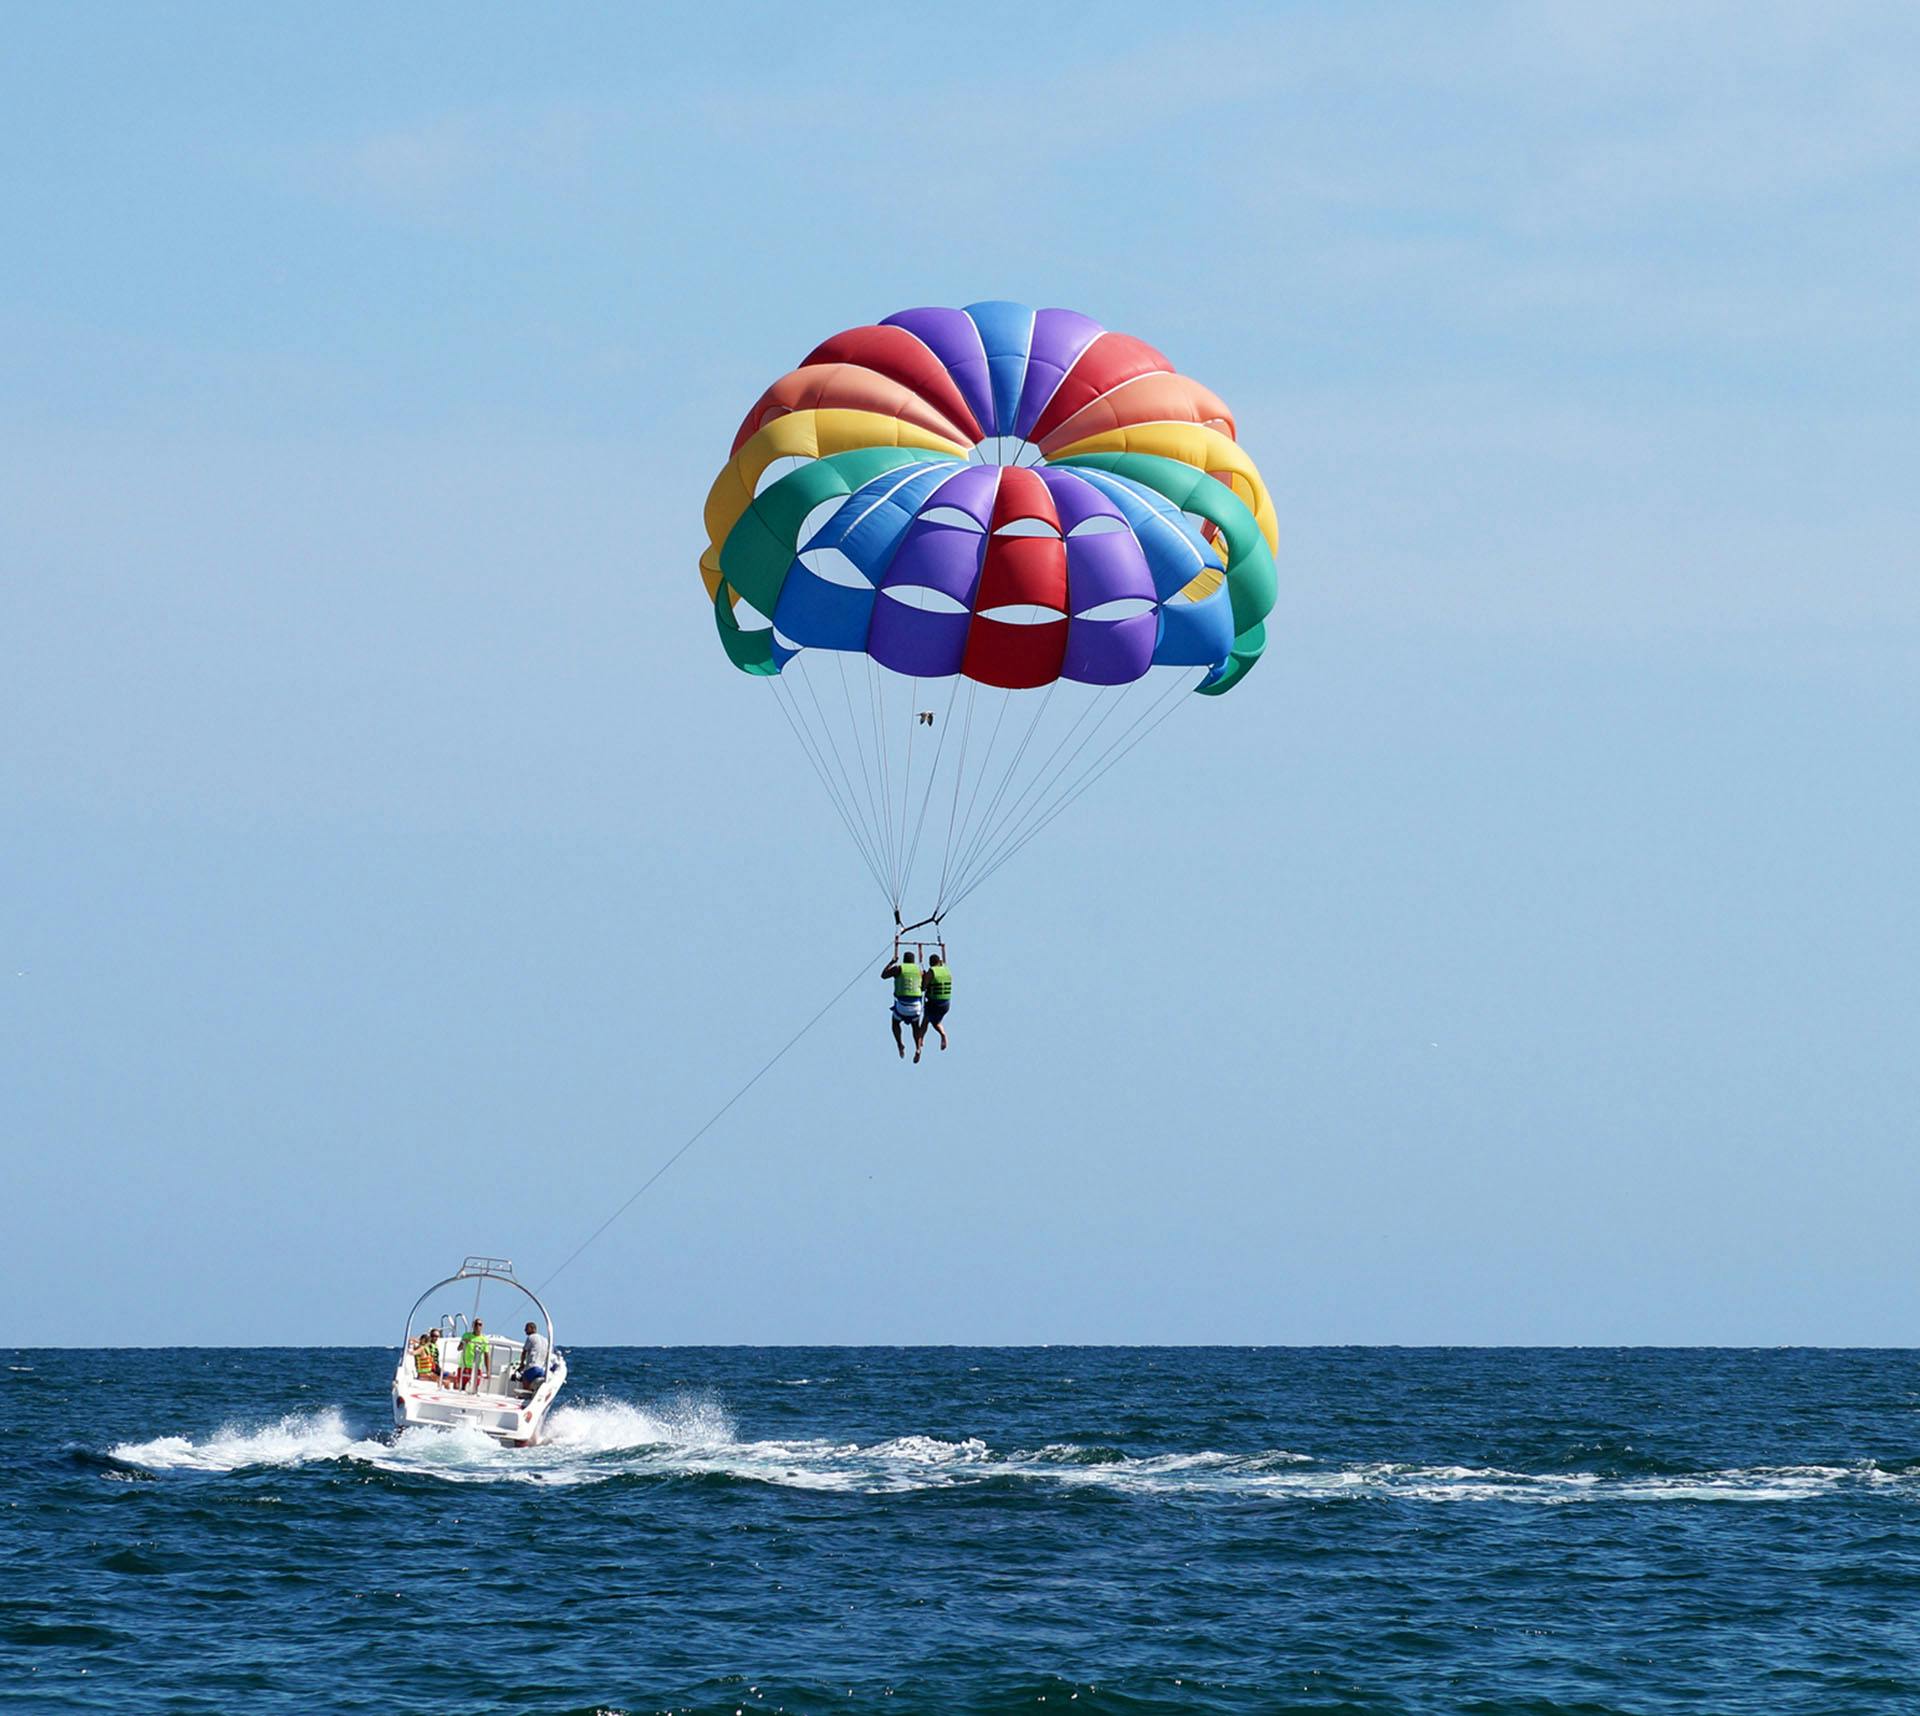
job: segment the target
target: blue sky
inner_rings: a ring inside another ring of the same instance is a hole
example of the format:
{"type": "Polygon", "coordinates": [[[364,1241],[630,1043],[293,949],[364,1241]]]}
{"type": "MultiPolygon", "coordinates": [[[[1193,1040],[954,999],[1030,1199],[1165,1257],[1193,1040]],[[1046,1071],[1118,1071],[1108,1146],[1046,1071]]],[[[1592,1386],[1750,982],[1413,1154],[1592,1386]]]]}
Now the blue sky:
{"type": "Polygon", "coordinates": [[[875,6],[527,14],[510,8],[14,7],[0,70],[0,932],[0,1142],[13,1221],[0,1278],[25,1335],[55,1343],[385,1340],[419,1288],[470,1249],[512,1253],[537,1280],[846,978],[887,927],[861,869],[773,710],[721,658],[694,574],[704,493],[745,405],[824,334],[912,305],[1002,296],[1074,307],[1148,339],[1229,399],[1281,513],[1281,591],[1268,658],[1233,696],[1186,709],[965,909],[954,1053],[914,1073],[893,1060],[878,981],[830,1018],[556,1286],[562,1341],[1911,1341],[1920,950],[1911,904],[1920,843],[1920,485],[1914,484],[1920,20],[1904,6],[1614,6],[975,7],[960,21],[875,6]]]}

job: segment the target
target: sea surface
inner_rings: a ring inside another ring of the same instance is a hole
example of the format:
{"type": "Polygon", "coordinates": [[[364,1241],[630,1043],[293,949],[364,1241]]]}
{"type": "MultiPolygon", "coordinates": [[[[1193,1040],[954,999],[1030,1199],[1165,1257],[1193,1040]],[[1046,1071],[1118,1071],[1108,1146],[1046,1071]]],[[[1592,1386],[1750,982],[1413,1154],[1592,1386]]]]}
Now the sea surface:
{"type": "Polygon", "coordinates": [[[388,1427],[389,1350],[14,1351],[0,1396],[0,1707],[37,1711],[256,1712],[1231,1712],[1920,1712],[1920,1357],[1888,1351],[1232,1349],[580,1349],[546,1446],[510,1452],[468,1435],[388,1427]]]}

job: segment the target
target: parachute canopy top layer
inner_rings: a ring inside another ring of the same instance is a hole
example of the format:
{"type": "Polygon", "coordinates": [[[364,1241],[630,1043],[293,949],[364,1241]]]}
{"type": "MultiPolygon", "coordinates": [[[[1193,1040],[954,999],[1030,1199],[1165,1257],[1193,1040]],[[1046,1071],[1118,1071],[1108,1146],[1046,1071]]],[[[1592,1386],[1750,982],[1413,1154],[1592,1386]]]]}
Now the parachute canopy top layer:
{"type": "Polygon", "coordinates": [[[1071,311],[989,301],[964,308],[916,308],[831,337],[765,391],[746,414],[707,501],[703,577],[726,653],[746,673],[776,676],[800,649],[846,652],[919,679],[956,677],[1017,691],[1068,680],[1096,686],[1126,685],[1165,665],[1203,669],[1196,689],[1215,695],[1236,685],[1262,653],[1275,587],[1275,512],[1257,468],[1238,444],[1228,406],[1145,344],[1071,311]]]}

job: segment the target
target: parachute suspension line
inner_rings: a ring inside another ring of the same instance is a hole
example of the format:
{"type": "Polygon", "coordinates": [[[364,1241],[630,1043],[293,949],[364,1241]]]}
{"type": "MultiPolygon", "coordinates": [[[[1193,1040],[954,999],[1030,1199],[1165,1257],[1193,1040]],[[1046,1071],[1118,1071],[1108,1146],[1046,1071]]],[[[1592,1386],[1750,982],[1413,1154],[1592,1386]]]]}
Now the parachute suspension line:
{"type": "Polygon", "coordinates": [[[1096,785],[1102,776],[1118,764],[1175,711],[1187,707],[1187,697],[1207,675],[1204,670],[1190,685],[1175,680],[1158,702],[1140,712],[1132,726],[1101,754],[1105,758],[1049,812],[968,886],[969,893],[1041,835],[1048,824],[1064,814],[1096,785]]]}
{"type": "Polygon", "coordinates": [[[1172,714],[1184,705],[1184,694],[1193,691],[1205,676],[1204,670],[1190,682],[1178,678],[1160,698],[1137,716],[1131,726],[1103,752],[1088,774],[1014,844],[999,855],[967,886],[965,893],[972,892],[1041,833],[1057,817],[1063,813],[1172,714]]]}
{"type": "MultiPolygon", "coordinates": [[[[1012,695],[1011,689],[1003,689],[1002,701],[977,772],[975,776],[967,810],[961,818],[957,847],[964,849],[982,787],[991,767],[993,755],[1012,695]]],[[[942,911],[944,904],[944,888],[936,900],[935,910],[936,914],[942,911]]]]}
{"type": "Polygon", "coordinates": [[[780,676],[768,676],[766,681],[782,714],[813,769],[863,862],[878,884],[879,878],[862,835],[849,814],[826,766],[824,749],[809,727],[790,687],[782,687],[780,676]]]}
{"type": "MultiPolygon", "coordinates": [[[[841,748],[833,735],[833,727],[820,700],[817,689],[812,682],[812,675],[804,653],[795,659],[801,670],[801,680],[808,692],[820,724],[823,748],[830,747],[846,791],[846,800],[849,817],[860,825],[864,837],[865,825],[858,812],[858,795],[854,788],[841,748]]],[[[869,840],[865,845],[870,852],[871,844],[869,840]]]]}
{"type": "Polygon", "coordinates": [[[896,905],[910,883],[911,857],[908,847],[908,824],[911,812],[911,797],[915,731],[919,723],[916,707],[918,679],[916,675],[911,678],[907,702],[908,728],[904,777],[900,803],[900,823],[898,849],[901,854],[902,870],[896,894],[896,905]]]}
{"type": "Polygon", "coordinates": [[[1108,685],[1083,705],[1079,713],[1001,819],[999,827],[1005,827],[1021,814],[1022,809],[1032,801],[1033,795],[1041,789],[1057,759],[1086,721],[1098,710],[1106,708],[1110,713],[1118,688],[1108,685]]]}
{"type": "MultiPolygon", "coordinates": [[[[1118,739],[1110,739],[1104,751],[1093,751],[1091,763],[1074,768],[1104,727],[1135,702],[1145,674],[1123,686],[1077,744],[1040,794],[1005,833],[998,833],[970,874],[962,878],[962,889],[969,894],[1024,843],[1079,794],[1080,787],[1139,723],[1139,717],[1120,729],[1118,739]]],[[[1161,704],[1148,705],[1147,715],[1161,704]]]]}
{"type": "MultiPolygon", "coordinates": [[[[828,749],[832,746],[834,760],[844,778],[845,772],[829,729],[824,737],[815,733],[797,691],[785,686],[785,674],[768,677],[768,683],[776,689],[776,700],[809,753],[829,798],[878,885],[881,879],[871,843],[860,823],[855,801],[843,795],[828,764],[828,749]]],[[[804,681],[806,676],[803,669],[799,677],[804,681]]]]}
{"type": "Polygon", "coordinates": [[[934,757],[927,776],[920,808],[907,858],[907,871],[909,883],[917,859],[932,791],[938,775],[945,737],[961,681],[960,677],[955,675],[946,710],[942,717],[934,757]]]}
{"type": "Polygon", "coordinates": [[[843,697],[837,709],[828,693],[827,704],[836,727],[842,722],[840,711],[844,710],[846,742],[855,753],[861,769],[864,800],[868,808],[863,822],[876,863],[882,871],[884,889],[891,900],[892,888],[885,828],[886,820],[885,801],[879,787],[877,757],[870,766],[867,750],[869,731],[873,724],[871,703],[863,710],[853,702],[847,682],[844,656],[836,652],[836,665],[842,679],[843,697]]]}
{"type": "MultiPolygon", "coordinates": [[[[918,856],[928,807],[944,751],[944,743],[959,683],[959,675],[954,675],[945,713],[940,720],[933,757],[929,765],[918,816],[914,817],[911,799],[914,749],[918,726],[922,723],[923,713],[919,708],[919,676],[916,671],[910,681],[908,708],[909,719],[906,780],[901,799],[901,844],[904,851],[900,893],[903,898],[910,887],[918,856]],[[908,832],[911,819],[913,832],[908,832]]],[[[925,587],[913,587],[917,609],[924,614],[931,591],[925,587]]],[[[924,712],[925,723],[933,726],[935,718],[931,710],[924,712]]]]}
{"type": "Polygon", "coordinates": [[[834,651],[834,658],[841,682],[849,732],[860,760],[871,819],[870,828],[877,851],[884,852],[881,830],[885,820],[877,805],[873,775],[868,764],[863,728],[855,714],[847,681],[844,652],[834,651]]]}
{"type": "Polygon", "coordinates": [[[955,819],[961,787],[965,777],[965,767],[978,687],[977,682],[968,679],[969,698],[960,753],[954,776],[954,793],[949,815],[949,826],[939,885],[936,896],[936,915],[940,910],[945,897],[950,860],[952,855],[955,819]]]}
{"type": "Polygon", "coordinates": [[[890,824],[890,802],[886,788],[884,765],[884,727],[877,710],[872,659],[863,655],[860,661],[867,677],[865,713],[873,738],[876,755],[874,765],[878,822],[878,838],[887,876],[887,888],[890,904],[896,900],[891,852],[886,830],[890,824]]]}
{"type": "Polygon", "coordinates": [[[867,958],[844,985],[764,1063],[623,1202],[612,1211],[538,1286],[541,1293],[707,1134],[847,993],[873,970],[873,958],[885,952],[889,943],[883,943],[874,956],[867,958]]]}
{"type": "MultiPolygon", "coordinates": [[[[827,744],[831,749],[845,787],[848,814],[859,826],[876,873],[880,870],[878,851],[868,822],[860,813],[860,795],[852,783],[850,769],[845,762],[843,750],[834,732],[835,725],[812,682],[812,673],[807,668],[805,653],[797,659],[802,667],[802,679],[807,688],[827,744]]],[[[880,880],[884,892],[884,879],[880,880]]]]}
{"type": "Polygon", "coordinates": [[[863,658],[867,670],[880,791],[884,849],[887,853],[891,902],[897,910],[900,898],[900,883],[898,873],[898,855],[894,845],[890,753],[886,715],[884,672],[877,667],[869,654],[863,658]]]}
{"type": "Polygon", "coordinates": [[[787,698],[782,694],[778,676],[767,676],[765,682],[773,693],[776,703],[827,794],[830,802],[874,880],[885,891],[881,877],[854,824],[841,804],[839,796],[810,736],[803,733],[801,726],[787,707],[787,698]]]}
{"type": "Polygon", "coordinates": [[[956,874],[963,876],[990,830],[996,826],[994,820],[997,811],[1020,766],[1045,715],[1059,683],[1057,679],[1049,683],[1044,694],[1037,701],[1034,713],[997,785],[965,854],[956,866],[956,874]]]}
{"type": "MultiPolygon", "coordinates": [[[[1103,727],[1119,709],[1139,683],[1135,681],[1123,686],[1104,688],[1099,696],[1083,710],[1081,720],[1098,709],[1097,717],[1065,758],[1057,761],[1060,751],[1080,725],[1079,721],[1062,740],[1015,807],[1021,816],[1031,816],[1036,805],[1045,804],[1067,778],[1076,764],[1103,727]],[[1028,797],[1037,785],[1037,798],[1028,797]]],[[[955,874],[956,889],[970,884],[971,877],[955,874]]],[[[1000,842],[997,830],[989,850],[997,852],[1000,842]]]]}

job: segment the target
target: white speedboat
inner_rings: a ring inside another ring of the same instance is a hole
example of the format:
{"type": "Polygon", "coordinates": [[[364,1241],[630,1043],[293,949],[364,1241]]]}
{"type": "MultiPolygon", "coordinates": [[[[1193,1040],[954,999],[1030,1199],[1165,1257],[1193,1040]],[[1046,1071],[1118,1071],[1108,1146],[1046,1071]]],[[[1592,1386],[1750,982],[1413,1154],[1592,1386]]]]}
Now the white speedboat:
{"type": "Polygon", "coordinates": [[[515,1278],[511,1260],[469,1255],[455,1274],[433,1285],[414,1303],[393,1381],[394,1422],[400,1428],[424,1425],[475,1428],[511,1446],[528,1446],[540,1441],[545,1419],[566,1378],[566,1363],[553,1343],[553,1327],[544,1303],[515,1278]],[[427,1309],[437,1297],[443,1302],[440,1310],[427,1309]],[[532,1306],[531,1337],[525,1307],[532,1306]],[[495,1326],[483,1312],[500,1318],[495,1326]]]}

